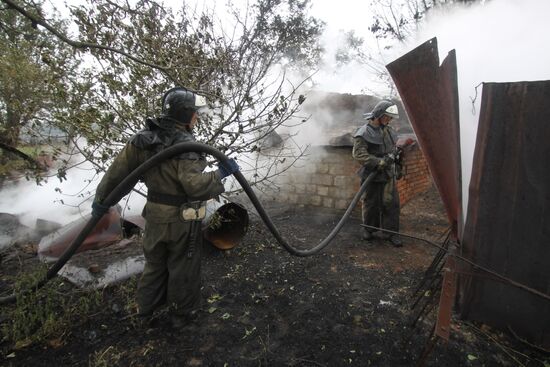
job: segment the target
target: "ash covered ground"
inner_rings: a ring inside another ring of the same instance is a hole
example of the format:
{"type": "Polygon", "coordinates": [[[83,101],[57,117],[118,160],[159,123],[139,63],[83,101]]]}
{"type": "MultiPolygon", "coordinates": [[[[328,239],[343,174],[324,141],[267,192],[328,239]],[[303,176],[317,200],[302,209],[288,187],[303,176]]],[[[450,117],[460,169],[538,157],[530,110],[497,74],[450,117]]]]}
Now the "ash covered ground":
{"type": "MultiPolygon", "coordinates": [[[[181,330],[169,329],[167,312],[160,311],[151,327],[140,327],[130,315],[135,311],[134,294],[137,277],[100,290],[83,291],[58,278],[52,285],[55,299],[86,297],[86,292],[93,292],[93,300],[85,310],[66,314],[63,327],[39,340],[14,342],[5,337],[0,345],[0,359],[5,366],[324,366],[414,366],[418,362],[435,319],[433,314],[425,317],[413,328],[411,324],[419,310],[411,310],[412,293],[438,250],[421,241],[405,239],[403,248],[395,248],[381,240],[376,240],[370,248],[359,237],[360,219],[356,212],[328,248],[314,256],[303,258],[291,256],[277,244],[263,224],[254,215],[247,235],[242,243],[232,250],[223,252],[206,245],[203,263],[203,306],[196,323],[181,330]]],[[[425,360],[428,366],[544,366],[544,356],[507,335],[483,326],[454,319],[448,344],[439,342],[425,360]]],[[[296,246],[310,247],[322,240],[336,224],[343,211],[267,206],[285,239],[296,246]]],[[[431,189],[403,206],[401,216],[401,231],[438,242],[448,228],[441,202],[435,190],[431,189]]],[[[21,273],[38,265],[30,243],[11,248],[8,256],[5,251],[0,272],[0,291],[6,292],[21,273]]],[[[1,306],[0,322],[3,330],[12,326],[9,316],[16,306],[1,306]]]]}

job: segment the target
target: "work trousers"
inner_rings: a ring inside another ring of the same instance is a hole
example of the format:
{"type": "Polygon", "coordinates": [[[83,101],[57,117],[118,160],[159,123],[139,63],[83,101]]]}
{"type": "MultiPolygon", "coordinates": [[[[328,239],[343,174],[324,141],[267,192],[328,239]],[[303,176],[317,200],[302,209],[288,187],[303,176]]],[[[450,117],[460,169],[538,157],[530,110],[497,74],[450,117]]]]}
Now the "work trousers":
{"type": "MultiPolygon", "coordinates": [[[[395,180],[390,179],[388,182],[371,182],[366,191],[361,197],[362,209],[362,220],[364,224],[397,232],[399,231],[400,202],[395,180]]],[[[366,229],[371,232],[374,230],[366,229]]]]}
{"type": "Polygon", "coordinates": [[[140,314],[149,315],[158,307],[164,304],[169,304],[172,314],[185,315],[197,309],[200,304],[200,297],[201,279],[200,272],[202,248],[201,221],[195,221],[183,222],[179,221],[174,223],[146,223],[143,241],[143,249],[146,261],[144,270],[138,285],[137,294],[137,301],[140,314]]]}

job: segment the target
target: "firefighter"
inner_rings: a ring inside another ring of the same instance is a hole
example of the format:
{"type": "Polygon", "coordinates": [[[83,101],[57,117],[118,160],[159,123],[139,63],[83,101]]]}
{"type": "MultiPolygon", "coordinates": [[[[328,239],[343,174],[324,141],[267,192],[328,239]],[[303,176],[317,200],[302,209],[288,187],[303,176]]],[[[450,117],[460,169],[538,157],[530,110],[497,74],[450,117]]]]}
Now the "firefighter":
{"type": "MultiPolygon", "coordinates": [[[[141,179],[147,187],[147,201],[142,213],[146,221],[143,239],[143,249],[146,260],[144,270],[139,282],[137,292],[138,315],[141,323],[147,324],[158,307],[165,304],[169,306],[171,325],[175,328],[184,327],[196,317],[200,302],[200,270],[202,246],[201,221],[205,215],[205,201],[225,192],[222,179],[238,171],[239,167],[233,159],[211,172],[204,172],[207,164],[204,154],[189,152],[168,159],[146,172],[141,179]]],[[[195,141],[192,131],[198,120],[198,110],[206,105],[205,98],[182,87],[176,87],[167,91],[162,98],[162,113],[158,118],[146,118],[144,129],[133,136],[114,160],[99,184],[92,208],[92,215],[101,216],[109,209],[101,203],[111,191],[134,169],[157,153],[178,143],[195,141]]]]}
{"type": "MultiPolygon", "coordinates": [[[[399,117],[397,106],[389,100],[382,100],[375,106],[371,112],[363,115],[368,122],[355,133],[352,155],[362,166],[358,173],[361,178],[361,183],[373,172],[377,172],[376,176],[367,189],[361,199],[362,207],[362,218],[363,224],[399,232],[399,226],[400,204],[395,181],[401,177],[402,169],[400,159],[396,161],[397,153],[396,143],[397,139],[394,130],[389,125],[391,120],[399,117]]],[[[393,246],[402,247],[402,240],[396,235],[382,235],[384,239],[389,239],[393,246]]],[[[372,231],[362,226],[361,233],[362,239],[369,241],[374,237],[372,231]]]]}

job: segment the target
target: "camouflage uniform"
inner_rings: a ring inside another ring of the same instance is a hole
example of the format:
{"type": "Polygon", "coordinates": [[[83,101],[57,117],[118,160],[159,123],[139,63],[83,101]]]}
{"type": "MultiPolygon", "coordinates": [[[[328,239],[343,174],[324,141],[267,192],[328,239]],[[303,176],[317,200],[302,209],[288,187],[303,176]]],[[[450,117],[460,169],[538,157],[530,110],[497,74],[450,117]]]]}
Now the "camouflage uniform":
{"type": "MultiPolygon", "coordinates": [[[[145,267],[138,286],[137,299],[140,315],[150,315],[159,306],[165,303],[169,304],[174,315],[188,315],[199,307],[200,299],[200,272],[202,236],[200,220],[185,221],[180,217],[181,210],[178,203],[206,200],[217,196],[225,190],[217,172],[203,172],[207,165],[204,155],[196,153],[184,153],[161,163],[146,172],[142,178],[148,189],[148,199],[143,212],[146,222],[143,241],[143,249],[146,261],[145,267]]],[[[160,129],[148,118],[147,128],[133,136],[113,162],[98,186],[95,201],[100,202],[130,173],[141,164],[157,153],[177,143],[194,141],[194,137],[182,126],[178,125],[171,129],[160,129]]]]}
{"type": "MultiPolygon", "coordinates": [[[[364,224],[399,232],[399,225],[400,204],[395,180],[401,177],[401,164],[397,162],[378,173],[361,198],[362,206],[362,219],[364,224]]],[[[391,153],[395,146],[397,139],[396,135],[390,126],[374,126],[368,123],[357,131],[354,136],[353,157],[363,165],[359,172],[362,184],[372,171],[377,171],[377,166],[385,155],[391,153]]]]}

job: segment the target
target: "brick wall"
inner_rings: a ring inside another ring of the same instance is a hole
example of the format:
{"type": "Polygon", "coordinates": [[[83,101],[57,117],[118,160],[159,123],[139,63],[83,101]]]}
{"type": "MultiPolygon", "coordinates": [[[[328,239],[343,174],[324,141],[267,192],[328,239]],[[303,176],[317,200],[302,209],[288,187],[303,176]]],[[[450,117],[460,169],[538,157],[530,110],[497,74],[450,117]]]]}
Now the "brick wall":
{"type": "Polygon", "coordinates": [[[426,191],[432,185],[432,180],[427,163],[418,145],[418,143],[405,151],[404,177],[398,181],[398,189],[400,196],[401,204],[403,205],[418,194],[426,191]]]}
{"type": "MultiPolygon", "coordinates": [[[[351,147],[335,147],[325,146],[310,148],[308,156],[300,160],[297,164],[282,175],[278,176],[275,183],[280,189],[277,193],[269,196],[280,202],[302,206],[315,206],[340,209],[346,209],[359,188],[359,178],[356,173],[360,165],[351,158],[351,147]]],[[[397,183],[402,205],[419,193],[426,191],[431,186],[431,179],[426,162],[418,146],[414,145],[405,151],[405,177],[397,183]]]]}

